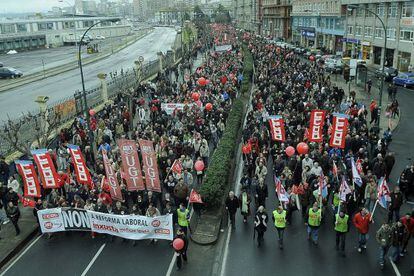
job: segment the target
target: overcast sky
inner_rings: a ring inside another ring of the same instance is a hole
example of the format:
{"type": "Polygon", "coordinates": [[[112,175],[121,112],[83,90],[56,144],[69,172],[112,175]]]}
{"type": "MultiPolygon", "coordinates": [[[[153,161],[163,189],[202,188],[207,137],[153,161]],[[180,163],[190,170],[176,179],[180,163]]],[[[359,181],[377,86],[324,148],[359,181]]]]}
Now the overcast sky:
{"type": "Polygon", "coordinates": [[[74,0],[66,0],[61,3],[57,0],[0,0],[0,13],[26,12],[34,12],[47,11],[51,9],[51,7],[56,6],[63,7],[69,5],[65,2],[74,3],[74,0]]]}

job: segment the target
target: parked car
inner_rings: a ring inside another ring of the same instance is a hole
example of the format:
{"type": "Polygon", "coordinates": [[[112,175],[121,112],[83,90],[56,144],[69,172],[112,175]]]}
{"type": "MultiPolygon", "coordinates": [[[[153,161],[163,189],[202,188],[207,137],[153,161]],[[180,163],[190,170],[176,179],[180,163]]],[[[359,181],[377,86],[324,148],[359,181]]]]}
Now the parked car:
{"type": "Polygon", "coordinates": [[[1,67],[0,70],[0,78],[14,78],[23,76],[23,73],[20,71],[16,69],[9,67],[1,67]]]}
{"type": "Polygon", "coordinates": [[[0,68],[4,66],[2,62],[0,62],[0,68]]]}
{"type": "Polygon", "coordinates": [[[393,79],[393,83],[396,85],[400,85],[404,87],[413,87],[414,85],[414,73],[400,73],[395,77],[393,79]]]}
{"type": "Polygon", "coordinates": [[[343,60],[337,59],[326,59],[325,62],[325,70],[328,72],[336,74],[337,73],[342,73],[344,65],[342,61],[343,60]]]}
{"type": "MultiPolygon", "coordinates": [[[[384,70],[384,80],[387,81],[392,81],[394,77],[396,77],[398,74],[398,70],[394,68],[390,67],[385,67],[384,70]]],[[[375,75],[379,78],[381,77],[382,72],[382,68],[380,68],[375,71],[375,75]]]]}
{"type": "Polygon", "coordinates": [[[96,35],[95,39],[98,40],[103,40],[107,38],[105,37],[100,35],[96,35]]]}

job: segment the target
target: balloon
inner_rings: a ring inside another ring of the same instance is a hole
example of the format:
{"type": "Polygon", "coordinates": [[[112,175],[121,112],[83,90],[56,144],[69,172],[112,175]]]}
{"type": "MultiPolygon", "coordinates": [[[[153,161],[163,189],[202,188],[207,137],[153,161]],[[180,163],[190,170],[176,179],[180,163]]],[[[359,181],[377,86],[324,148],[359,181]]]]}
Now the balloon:
{"type": "Polygon", "coordinates": [[[198,101],[200,97],[199,93],[195,92],[194,93],[193,92],[191,96],[194,101],[198,101]]]}
{"type": "Polygon", "coordinates": [[[177,239],[174,239],[173,244],[173,248],[178,251],[184,248],[184,243],[183,239],[179,238],[175,238],[177,239]]]}
{"type": "Polygon", "coordinates": [[[306,143],[302,142],[298,144],[296,148],[299,154],[303,155],[304,154],[308,153],[309,149],[309,147],[306,143]]]}
{"type": "Polygon", "coordinates": [[[285,151],[286,155],[289,157],[290,157],[295,154],[295,150],[294,147],[290,146],[286,148],[285,151]]]}
{"type": "Polygon", "coordinates": [[[213,105],[211,103],[207,103],[205,106],[205,108],[207,111],[211,111],[213,109],[213,105]]]}
{"type": "Polygon", "coordinates": [[[200,77],[198,80],[198,84],[201,86],[205,86],[206,84],[206,79],[204,77],[200,77]]]}
{"type": "Polygon", "coordinates": [[[90,116],[94,116],[96,113],[97,112],[93,109],[90,109],[89,112],[90,116]]]}
{"type": "Polygon", "coordinates": [[[311,55],[309,58],[310,61],[315,61],[315,56],[311,55]]]}
{"type": "Polygon", "coordinates": [[[251,145],[250,143],[247,144],[242,146],[242,150],[243,154],[249,154],[251,151],[252,150],[251,145]]]}
{"type": "Polygon", "coordinates": [[[204,167],[204,162],[200,160],[199,160],[195,162],[194,167],[196,171],[201,171],[203,170],[205,166],[204,167]]]}

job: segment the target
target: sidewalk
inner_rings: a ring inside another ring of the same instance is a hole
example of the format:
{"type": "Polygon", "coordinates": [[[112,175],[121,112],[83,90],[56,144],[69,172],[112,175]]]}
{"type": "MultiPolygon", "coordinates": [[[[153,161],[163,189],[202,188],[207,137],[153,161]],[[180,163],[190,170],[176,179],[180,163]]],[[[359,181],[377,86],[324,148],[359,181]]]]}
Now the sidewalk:
{"type": "MultiPolygon", "coordinates": [[[[38,225],[33,215],[33,209],[29,207],[24,207],[19,203],[19,207],[21,214],[21,216],[18,222],[19,227],[21,231],[20,235],[16,236],[15,230],[13,224],[10,222],[6,224],[1,225],[0,238],[0,269],[7,263],[38,233],[38,225]]],[[[0,212],[4,212],[3,208],[0,212]]]]}
{"type": "MultiPolygon", "coordinates": [[[[394,132],[400,120],[401,114],[401,108],[400,111],[400,115],[395,118],[388,119],[385,114],[386,109],[388,104],[391,103],[388,99],[388,95],[387,90],[388,83],[384,83],[384,86],[382,96],[382,104],[380,120],[380,130],[379,137],[382,137],[383,133],[387,130],[388,126],[390,126],[391,131],[394,132]]],[[[356,101],[365,104],[366,108],[369,109],[369,106],[372,100],[376,100],[377,104],[379,104],[379,89],[373,85],[371,91],[371,96],[364,90],[364,88],[352,81],[350,87],[350,91],[356,91],[356,101]]],[[[349,97],[349,89],[348,85],[340,74],[335,75],[331,74],[331,80],[332,84],[337,86],[341,88],[345,91],[345,95],[349,97]]],[[[370,113],[367,117],[370,118],[370,113]]]]}

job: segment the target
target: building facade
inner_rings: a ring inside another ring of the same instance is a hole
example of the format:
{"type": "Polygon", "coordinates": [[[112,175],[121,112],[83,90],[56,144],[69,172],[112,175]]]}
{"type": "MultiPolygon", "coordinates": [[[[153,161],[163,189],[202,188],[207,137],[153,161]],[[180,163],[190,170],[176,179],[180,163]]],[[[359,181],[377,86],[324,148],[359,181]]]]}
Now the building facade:
{"type": "Polygon", "coordinates": [[[413,45],[414,35],[414,1],[384,1],[372,0],[368,1],[344,0],[342,2],[346,11],[346,37],[343,44],[344,51],[346,55],[366,60],[368,64],[380,65],[383,59],[385,65],[396,68],[402,71],[407,71],[410,64],[414,66],[414,49],[413,45]],[[366,8],[378,15],[383,21],[386,27],[387,47],[384,49],[385,37],[385,33],[381,23],[372,13],[366,11],[366,8]]]}
{"type": "Polygon", "coordinates": [[[234,22],[237,28],[239,28],[250,31],[256,33],[261,33],[262,28],[261,23],[262,25],[262,4],[263,0],[234,0],[233,4],[233,8],[234,22]]]}
{"type": "Polygon", "coordinates": [[[303,46],[315,48],[323,48],[333,53],[342,51],[342,42],[345,32],[345,12],[340,1],[336,0],[332,1],[322,0],[292,0],[292,11],[291,15],[292,19],[292,40],[299,43],[303,46]]]}
{"type": "Polygon", "coordinates": [[[266,36],[270,36],[276,38],[281,38],[285,40],[290,40],[291,36],[291,20],[290,16],[292,7],[291,0],[263,0],[262,5],[262,20],[261,24],[262,28],[262,34],[266,36]]]}
{"type": "MultiPolygon", "coordinates": [[[[5,52],[12,49],[21,50],[45,47],[56,47],[64,45],[67,42],[79,41],[81,36],[85,30],[93,24],[99,21],[112,19],[108,17],[76,17],[74,18],[58,18],[36,19],[14,20],[6,20],[0,21],[0,52],[5,52]]],[[[128,35],[132,30],[132,26],[126,23],[113,23],[108,21],[100,24],[93,28],[88,34],[94,37],[98,35],[107,37],[128,35]]]]}

